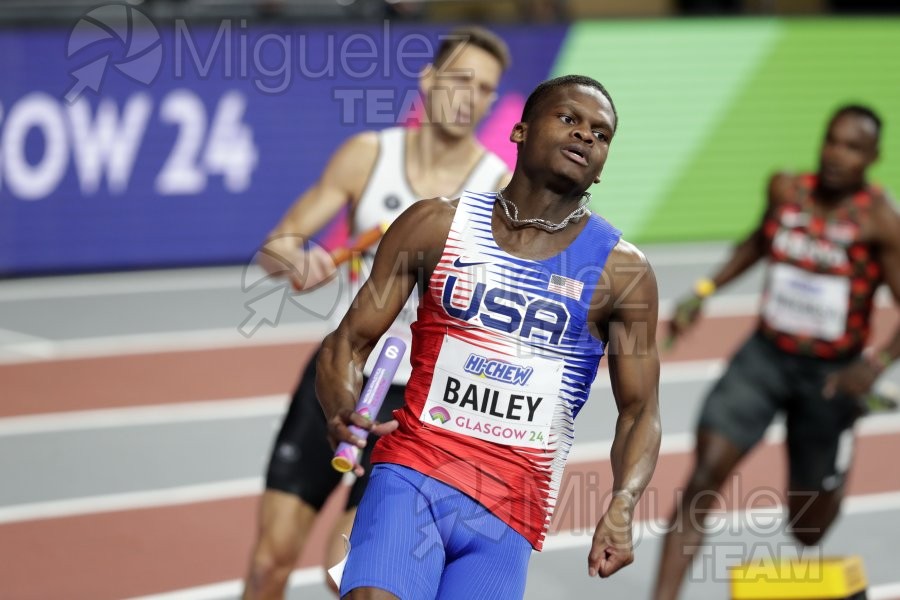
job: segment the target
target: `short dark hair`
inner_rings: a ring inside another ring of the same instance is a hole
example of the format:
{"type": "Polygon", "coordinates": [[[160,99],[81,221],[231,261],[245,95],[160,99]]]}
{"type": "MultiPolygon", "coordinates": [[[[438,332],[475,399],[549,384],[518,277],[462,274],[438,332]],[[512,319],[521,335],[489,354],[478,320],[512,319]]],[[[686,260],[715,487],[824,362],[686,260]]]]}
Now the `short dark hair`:
{"type": "Polygon", "coordinates": [[[565,87],[576,85],[580,85],[598,90],[609,102],[616,120],[613,129],[616,130],[618,123],[618,117],[614,103],[610,95],[604,86],[596,80],[587,76],[570,74],[547,80],[538,85],[532,92],[527,99],[523,109],[521,120],[525,122],[532,118],[532,114],[535,108],[547,95],[556,90],[565,87]]]}
{"type": "Polygon", "coordinates": [[[443,37],[434,57],[434,65],[437,69],[449,58],[457,47],[463,44],[467,44],[482,49],[494,57],[500,64],[504,71],[509,68],[511,61],[510,53],[507,45],[503,39],[487,29],[477,26],[467,26],[454,29],[443,37]]]}
{"type": "Polygon", "coordinates": [[[865,118],[871,120],[875,126],[876,140],[880,140],[882,125],[882,121],[879,115],[871,108],[867,106],[859,104],[848,104],[840,107],[834,112],[829,122],[829,126],[840,117],[846,115],[850,115],[865,118]]]}

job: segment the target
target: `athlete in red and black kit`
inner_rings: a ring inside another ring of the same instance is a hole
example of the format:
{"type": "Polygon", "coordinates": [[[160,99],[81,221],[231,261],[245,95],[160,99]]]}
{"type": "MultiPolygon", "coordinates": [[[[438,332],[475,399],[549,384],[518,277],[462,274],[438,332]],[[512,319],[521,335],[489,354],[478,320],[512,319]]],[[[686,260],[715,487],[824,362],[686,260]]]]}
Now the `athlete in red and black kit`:
{"type": "Polygon", "coordinates": [[[696,321],[704,299],[763,258],[769,263],[758,328],[736,355],[709,395],[699,417],[695,467],[678,502],[664,544],[654,595],[657,600],[675,599],[685,573],[703,539],[703,515],[710,511],[715,494],[738,463],[761,438],[777,412],[784,412],[787,418],[789,465],[789,504],[791,533],[801,544],[812,545],[820,540],[838,514],[852,454],[854,421],[862,413],[862,396],[868,392],[880,373],[900,355],[900,328],[884,348],[867,348],[875,291],[884,282],[900,300],[900,215],[895,204],[884,191],[866,182],[866,171],[878,157],[881,120],[870,108],[854,105],[837,109],[829,124],[816,174],[795,176],[777,173],[770,181],[766,214],[753,232],[735,248],[732,256],[712,278],[698,281],[693,294],[678,305],[670,329],[675,338],[696,321]]]}

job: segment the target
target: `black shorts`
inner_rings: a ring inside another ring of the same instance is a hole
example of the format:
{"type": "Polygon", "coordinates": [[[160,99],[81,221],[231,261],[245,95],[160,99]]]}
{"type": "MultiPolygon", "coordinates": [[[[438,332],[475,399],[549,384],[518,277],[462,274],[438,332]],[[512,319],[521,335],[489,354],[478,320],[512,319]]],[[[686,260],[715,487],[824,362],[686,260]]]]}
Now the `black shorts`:
{"type": "Polygon", "coordinates": [[[831,491],[842,485],[851,461],[853,444],[853,425],[859,414],[859,402],[854,398],[839,394],[827,400],[821,393],[827,376],[851,362],[853,358],[834,361],[794,355],[783,352],[757,332],[739,350],[708,396],[700,414],[699,428],[714,431],[723,435],[745,452],[758,443],[777,413],[783,411],[786,415],[787,439],[791,490],[831,491]]]}
{"type": "MultiPolygon", "coordinates": [[[[266,488],[296,495],[318,511],[344,476],[331,467],[333,452],[327,438],[326,419],[316,396],[315,387],[317,351],[310,360],[293,395],[291,403],[273,447],[267,472],[266,488]]],[[[354,482],[347,503],[348,510],[358,505],[369,479],[371,451],[377,438],[371,435],[361,457],[361,464],[367,472],[354,482]]],[[[403,405],[405,387],[392,384],[376,419],[383,422],[392,419],[392,412],[403,405]]]]}

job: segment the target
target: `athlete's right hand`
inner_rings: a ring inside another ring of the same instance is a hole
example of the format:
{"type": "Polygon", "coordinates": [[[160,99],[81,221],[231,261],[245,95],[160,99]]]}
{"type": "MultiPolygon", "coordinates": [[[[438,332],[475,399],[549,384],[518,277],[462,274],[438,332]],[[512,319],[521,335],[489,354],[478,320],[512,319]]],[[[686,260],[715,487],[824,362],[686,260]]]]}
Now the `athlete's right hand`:
{"type": "Polygon", "coordinates": [[[630,497],[615,495],[612,500],[606,512],[596,527],[592,541],[592,546],[588,556],[588,570],[590,578],[598,574],[601,578],[608,577],[634,561],[634,549],[632,536],[634,504],[630,497]]]}
{"type": "Polygon", "coordinates": [[[692,294],[680,300],[676,306],[669,324],[666,340],[666,346],[670,346],[686,331],[692,327],[696,322],[701,313],[703,303],[703,299],[694,294],[692,294]]]}
{"type": "MultiPolygon", "coordinates": [[[[335,415],[327,420],[327,429],[328,439],[334,451],[341,442],[346,442],[361,448],[365,448],[367,440],[355,434],[351,428],[351,426],[367,431],[369,435],[383,436],[392,432],[398,428],[399,424],[395,419],[383,423],[371,420],[361,415],[349,407],[341,410],[335,415]]],[[[358,477],[365,473],[361,465],[355,465],[354,472],[358,477]]]]}
{"type": "Polygon", "coordinates": [[[337,268],[331,255],[319,246],[312,244],[308,250],[297,249],[295,267],[291,272],[290,278],[293,288],[297,291],[311,290],[318,286],[331,280],[336,274],[337,268]]]}
{"type": "Polygon", "coordinates": [[[328,281],[335,276],[337,268],[333,259],[326,251],[314,244],[308,244],[308,250],[298,246],[296,236],[281,236],[269,240],[260,250],[257,255],[260,266],[268,273],[273,276],[287,278],[296,291],[308,291],[328,281]]]}

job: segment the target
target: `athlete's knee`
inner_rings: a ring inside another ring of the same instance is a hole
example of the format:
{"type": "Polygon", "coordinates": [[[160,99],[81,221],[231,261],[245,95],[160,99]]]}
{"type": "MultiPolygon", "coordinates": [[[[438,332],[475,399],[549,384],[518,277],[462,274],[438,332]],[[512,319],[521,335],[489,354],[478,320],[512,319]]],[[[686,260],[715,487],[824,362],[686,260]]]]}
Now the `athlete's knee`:
{"type": "Polygon", "coordinates": [[[711,460],[701,460],[695,466],[688,481],[685,493],[686,500],[708,504],[714,500],[717,492],[721,488],[729,474],[729,470],[711,460]]]}
{"type": "Polygon", "coordinates": [[[294,545],[280,544],[274,541],[262,539],[257,546],[252,557],[248,582],[248,587],[258,593],[268,590],[283,590],[298,558],[298,553],[294,545]]]}
{"type": "Polygon", "coordinates": [[[789,494],[789,520],[787,530],[797,541],[806,546],[818,545],[828,531],[839,513],[842,495],[841,490],[826,492],[817,491],[801,492],[792,490],[789,494]]]}
{"type": "Polygon", "coordinates": [[[821,540],[828,528],[810,528],[808,529],[791,529],[791,535],[796,541],[805,546],[816,546],[821,540]]]}
{"type": "Polygon", "coordinates": [[[701,429],[698,433],[695,464],[694,468],[689,480],[686,492],[689,496],[707,499],[711,502],[711,498],[724,484],[743,454],[741,449],[723,435],[710,430],[701,429]]]}

